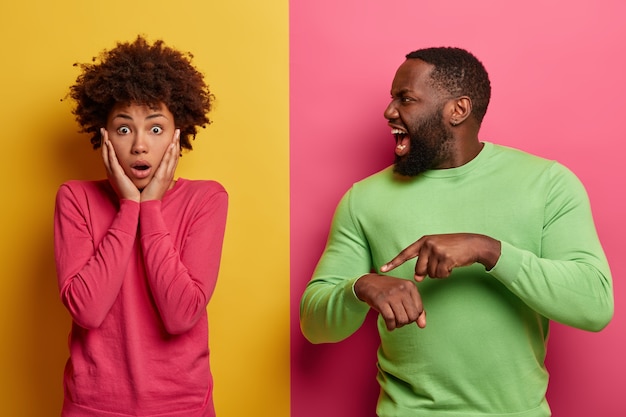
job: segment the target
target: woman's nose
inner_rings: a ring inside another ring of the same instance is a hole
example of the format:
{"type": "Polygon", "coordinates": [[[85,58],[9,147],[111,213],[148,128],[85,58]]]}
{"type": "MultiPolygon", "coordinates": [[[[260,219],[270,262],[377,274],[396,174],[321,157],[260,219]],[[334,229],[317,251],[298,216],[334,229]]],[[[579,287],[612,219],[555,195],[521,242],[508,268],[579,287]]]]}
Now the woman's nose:
{"type": "Polygon", "coordinates": [[[137,133],[134,138],[133,141],[133,145],[131,150],[133,154],[147,153],[147,142],[145,136],[141,133],[137,133]]]}

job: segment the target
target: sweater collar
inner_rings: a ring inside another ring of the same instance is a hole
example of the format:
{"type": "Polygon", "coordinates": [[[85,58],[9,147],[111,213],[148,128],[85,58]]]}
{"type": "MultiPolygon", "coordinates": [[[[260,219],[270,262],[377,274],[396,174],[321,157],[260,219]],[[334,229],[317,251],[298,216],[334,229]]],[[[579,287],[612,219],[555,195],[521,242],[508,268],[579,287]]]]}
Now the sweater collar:
{"type": "Polygon", "coordinates": [[[483,149],[479,152],[477,156],[464,165],[458,167],[445,169],[437,169],[425,171],[421,175],[431,178],[446,178],[462,176],[473,170],[477,167],[482,165],[485,160],[489,157],[493,150],[493,144],[489,142],[483,142],[484,144],[483,149]]]}

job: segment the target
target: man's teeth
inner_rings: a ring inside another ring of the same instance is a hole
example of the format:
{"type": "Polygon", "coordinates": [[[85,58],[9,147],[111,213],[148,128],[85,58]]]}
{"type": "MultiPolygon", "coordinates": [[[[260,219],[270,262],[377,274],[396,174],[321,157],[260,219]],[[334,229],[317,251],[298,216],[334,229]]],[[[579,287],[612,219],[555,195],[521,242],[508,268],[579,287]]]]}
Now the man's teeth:
{"type": "Polygon", "coordinates": [[[395,128],[391,130],[392,135],[405,135],[406,133],[406,132],[400,129],[397,129],[395,128]]]}

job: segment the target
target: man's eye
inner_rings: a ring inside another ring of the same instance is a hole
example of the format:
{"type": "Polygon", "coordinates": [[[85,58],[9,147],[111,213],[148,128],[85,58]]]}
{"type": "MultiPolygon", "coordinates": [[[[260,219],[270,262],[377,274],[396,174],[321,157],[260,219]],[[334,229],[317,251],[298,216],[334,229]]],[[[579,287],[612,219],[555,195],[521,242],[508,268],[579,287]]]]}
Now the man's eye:
{"type": "Polygon", "coordinates": [[[163,132],[163,129],[159,126],[153,126],[151,130],[153,134],[159,134],[163,132]]]}
{"type": "Polygon", "coordinates": [[[408,103],[412,101],[413,100],[409,97],[405,97],[403,96],[393,97],[392,95],[392,101],[395,101],[399,103],[408,103]]]}
{"type": "Polygon", "coordinates": [[[116,130],[118,134],[125,135],[130,133],[130,129],[126,126],[121,126],[116,130]]]}

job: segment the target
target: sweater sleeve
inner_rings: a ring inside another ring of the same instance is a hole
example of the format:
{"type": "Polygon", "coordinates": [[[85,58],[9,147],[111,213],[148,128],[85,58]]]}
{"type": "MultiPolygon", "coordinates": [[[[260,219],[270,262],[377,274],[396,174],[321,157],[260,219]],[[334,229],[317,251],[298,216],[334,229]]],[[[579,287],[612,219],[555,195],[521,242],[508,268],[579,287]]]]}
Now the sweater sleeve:
{"type": "Polygon", "coordinates": [[[614,306],[611,273],[596,232],[586,191],[575,175],[561,165],[555,164],[549,174],[553,180],[546,199],[541,251],[539,255],[516,247],[509,242],[503,241],[500,259],[490,273],[504,284],[534,310],[552,320],[574,327],[591,331],[598,331],[605,327],[612,318],[614,306]]]}
{"type": "Polygon", "coordinates": [[[120,290],[128,263],[133,250],[139,214],[139,204],[129,200],[121,200],[119,209],[108,230],[99,244],[94,241],[90,219],[101,214],[96,212],[99,208],[96,202],[81,202],[74,193],[74,189],[64,184],[57,193],[54,219],[54,233],[55,255],[59,288],[62,301],[68,310],[74,322],[84,328],[91,329],[98,328],[106,317],[120,290]]]}
{"type": "Polygon", "coordinates": [[[227,193],[223,190],[213,194],[197,206],[197,211],[185,226],[186,234],[179,251],[176,247],[162,216],[162,202],[157,200],[141,202],[140,225],[143,256],[149,284],[160,315],[166,329],[171,334],[181,334],[192,328],[206,311],[207,306],[216,284],[219,268],[226,221],[228,200],[227,193]]]}
{"type": "Polygon", "coordinates": [[[357,298],[353,289],[354,284],[358,278],[370,272],[372,268],[371,256],[366,238],[351,215],[350,204],[350,190],[339,203],[334,216],[327,245],[314,273],[303,294],[300,307],[300,323],[303,334],[312,343],[336,342],[345,339],[356,331],[363,323],[369,310],[369,306],[357,298]]]}

